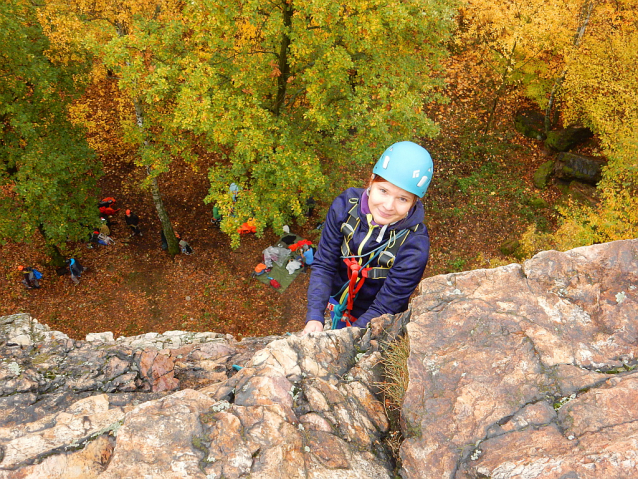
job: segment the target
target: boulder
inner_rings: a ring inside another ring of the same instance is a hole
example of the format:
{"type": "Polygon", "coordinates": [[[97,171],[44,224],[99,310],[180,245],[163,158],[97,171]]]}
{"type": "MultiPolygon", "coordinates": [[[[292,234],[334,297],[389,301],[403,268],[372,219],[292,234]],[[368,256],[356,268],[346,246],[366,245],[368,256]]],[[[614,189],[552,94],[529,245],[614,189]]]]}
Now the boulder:
{"type": "Polygon", "coordinates": [[[596,206],[599,202],[598,192],[596,188],[590,185],[578,182],[579,181],[571,181],[568,187],[568,195],[577,202],[583,204],[587,204],[592,207],[596,206]]]}
{"type": "Polygon", "coordinates": [[[558,151],[560,152],[567,151],[593,137],[593,132],[588,128],[573,125],[564,129],[551,131],[547,133],[547,137],[545,140],[545,144],[554,151],[558,151]]]}
{"type": "Polygon", "coordinates": [[[545,139],[544,126],[544,114],[533,108],[526,107],[520,109],[516,112],[514,121],[515,129],[525,136],[532,139],[543,140],[545,139]]]}
{"type": "Polygon", "coordinates": [[[543,251],[522,265],[514,264],[494,269],[444,275],[426,279],[421,285],[420,295],[412,302],[412,318],[407,327],[412,348],[408,364],[410,382],[402,410],[404,442],[400,451],[403,478],[544,478],[593,477],[600,479],[634,477],[638,458],[638,413],[633,405],[638,400],[636,346],[638,342],[638,240],[630,240],[574,249],[566,253],[543,251]]]}
{"type": "Polygon", "coordinates": [[[601,180],[602,174],[602,167],[606,165],[607,159],[564,152],[558,154],[553,168],[553,172],[556,177],[562,180],[569,181],[575,180],[584,183],[595,185],[601,180]]]}
{"type": "Polygon", "coordinates": [[[595,187],[587,184],[576,181],[572,181],[566,184],[558,181],[557,185],[562,194],[562,195],[554,205],[557,209],[569,211],[570,210],[572,203],[594,207],[599,203],[599,193],[595,187]]]}
{"type": "Polygon", "coordinates": [[[520,245],[520,241],[515,238],[509,238],[503,242],[500,246],[500,250],[503,255],[508,256],[514,255],[515,252],[519,249],[520,245]]]}
{"type": "Polygon", "coordinates": [[[549,203],[547,201],[540,197],[531,197],[527,203],[530,206],[535,209],[544,209],[549,207],[549,203]]]}
{"type": "Polygon", "coordinates": [[[547,185],[552,174],[554,170],[554,160],[549,160],[541,165],[535,172],[533,176],[533,182],[535,186],[539,189],[544,189],[547,185]]]}

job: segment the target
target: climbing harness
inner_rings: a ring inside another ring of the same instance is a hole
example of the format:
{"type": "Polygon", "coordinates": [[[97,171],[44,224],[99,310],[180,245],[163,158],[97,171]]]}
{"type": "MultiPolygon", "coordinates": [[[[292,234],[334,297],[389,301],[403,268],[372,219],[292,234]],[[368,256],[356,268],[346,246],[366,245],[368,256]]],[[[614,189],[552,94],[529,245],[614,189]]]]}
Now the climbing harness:
{"type": "Polygon", "coordinates": [[[416,232],[420,224],[396,232],[391,230],[389,239],[368,253],[362,254],[362,248],[374,229],[373,227],[359,247],[358,254],[354,254],[350,249],[349,243],[361,221],[358,211],[359,198],[352,198],[348,201],[353,205],[348,212],[348,217],[341,227],[341,232],[344,236],[341,248],[341,257],[347,267],[348,280],[342,287],[337,294],[331,296],[327,308],[332,314],[332,329],[337,329],[338,321],[343,321],[349,328],[357,319],[351,313],[357,296],[366,279],[385,279],[394,263],[399,248],[405,241],[410,231],[416,232]],[[376,258],[379,266],[369,266],[376,258]],[[367,256],[367,261],[363,262],[367,256]]]}

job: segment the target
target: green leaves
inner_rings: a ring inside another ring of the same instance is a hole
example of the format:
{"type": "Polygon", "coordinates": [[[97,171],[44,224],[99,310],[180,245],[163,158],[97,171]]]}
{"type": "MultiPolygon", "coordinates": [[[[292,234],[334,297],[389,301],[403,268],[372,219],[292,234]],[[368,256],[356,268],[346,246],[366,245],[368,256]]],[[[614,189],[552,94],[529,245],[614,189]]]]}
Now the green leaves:
{"type": "Polygon", "coordinates": [[[348,173],[372,162],[391,142],[436,135],[438,128],[423,112],[424,104],[438,99],[433,90],[440,85],[439,66],[452,25],[453,6],[450,0],[387,2],[383,0],[357,0],[344,4],[323,0],[229,2],[220,0],[116,2],[112,0],[79,0],[71,5],[63,0],[49,0],[44,9],[48,29],[57,46],[91,51],[116,78],[120,90],[134,106],[136,117],[122,121],[124,139],[140,147],[137,164],[151,168],[154,176],[166,171],[175,157],[194,160],[200,152],[217,161],[210,174],[211,189],[206,200],[222,207],[226,221],[222,227],[237,243],[236,224],[254,217],[259,232],[269,225],[278,228],[294,218],[302,219],[308,196],[328,199],[349,183],[348,173]],[[235,204],[229,199],[228,186],[233,182],[242,186],[242,193],[235,204]]]}
{"type": "Polygon", "coordinates": [[[422,114],[422,108],[438,81],[435,77],[444,50],[438,46],[447,38],[451,25],[451,6],[445,2],[404,2],[390,5],[379,1],[357,1],[344,5],[322,0],[308,0],[289,3],[244,2],[225,8],[213,1],[192,4],[184,18],[189,19],[189,51],[181,66],[185,68],[175,110],[175,124],[196,134],[203,134],[209,149],[226,152],[211,173],[212,186],[207,201],[220,204],[230,212],[227,189],[231,181],[243,185],[244,191],[234,209],[240,221],[254,216],[260,229],[272,224],[276,228],[302,214],[302,206],[309,196],[330,198],[348,182],[347,172],[371,161],[392,141],[435,135],[438,130],[432,121],[422,114]]]}
{"type": "Polygon", "coordinates": [[[97,218],[96,200],[93,194],[99,171],[82,131],[71,125],[67,118],[67,107],[77,94],[74,76],[82,72],[82,65],[59,65],[48,59],[49,44],[38,23],[35,9],[30,3],[13,0],[0,4],[0,41],[3,46],[0,68],[0,220],[0,239],[28,240],[37,229],[41,230],[50,244],[61,244],[68,239],[85,239],[87,232],[85,225],[94,223],[97,218]]]}

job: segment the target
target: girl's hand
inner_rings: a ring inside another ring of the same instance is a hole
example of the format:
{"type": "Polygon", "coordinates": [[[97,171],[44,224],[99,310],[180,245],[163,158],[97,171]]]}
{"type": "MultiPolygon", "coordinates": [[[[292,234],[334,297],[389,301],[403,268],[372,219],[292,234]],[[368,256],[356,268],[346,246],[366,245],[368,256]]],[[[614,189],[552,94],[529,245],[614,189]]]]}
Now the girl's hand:
{"type": "Polygon", "coordinates": [[[324,326],[320,321],[312,320],[307,322],[304,329],[301,334],[303,336],[309,334],[307,333],[316,332],[322,332],[324,327],[324,326]]]}

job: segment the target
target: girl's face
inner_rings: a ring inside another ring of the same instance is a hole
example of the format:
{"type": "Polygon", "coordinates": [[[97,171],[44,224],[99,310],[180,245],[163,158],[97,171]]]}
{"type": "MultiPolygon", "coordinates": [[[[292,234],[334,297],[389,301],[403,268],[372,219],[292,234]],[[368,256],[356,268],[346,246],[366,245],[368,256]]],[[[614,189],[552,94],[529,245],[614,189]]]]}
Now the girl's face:
{"type": "Polygon", "coordinates": [[[384,181],[380,182],[372,182],[370,186],[368,203],[370,211],[375,222],[381,225],[388,225],[404,218],[415,203],[417,199],[415,195],[400,188],[389,182],[384,181]]]}

